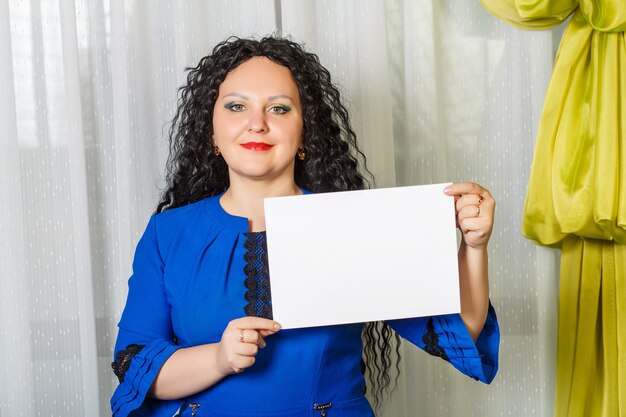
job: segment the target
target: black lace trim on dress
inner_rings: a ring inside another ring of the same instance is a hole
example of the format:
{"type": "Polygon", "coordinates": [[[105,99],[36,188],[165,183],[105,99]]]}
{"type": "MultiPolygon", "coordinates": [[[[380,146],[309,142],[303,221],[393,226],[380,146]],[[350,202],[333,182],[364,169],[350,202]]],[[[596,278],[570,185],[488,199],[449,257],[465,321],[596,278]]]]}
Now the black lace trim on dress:
{"type": "Polygon", "coordinates": [[[144,348],[144,345],[131,344],[127,346],[125,350],[120,350],[117,354],[114,362],[111,363],[111,366],[120,383],[124,381],[125,374],[129,368],[132,358],[144,348]]]}
{"type": "Polygon", "coordinates": [[[245,298],[248,303],[243,310],[247,316],[253,316],[271,319],[273,318],[271,303],[270,281],[268,264],[266,235],[265,232],[254,232],[252,233],[246,233],[246,240],[244,244],[246,251],[244,258],[246,262],[244,270],[247,277],[244,283],[247,289],[245,298]]]}
{"type": "Polygon", "coordinates": [[[427,323],[426,327],[426,331],[423,336],[422,339],[425,344],[424,350],[431,355],[439,357],[447,361],[450,361],[444,349],[439,345],[438,340],[438,336],[434,330],[433,320],[430,318],[427,323]]]}

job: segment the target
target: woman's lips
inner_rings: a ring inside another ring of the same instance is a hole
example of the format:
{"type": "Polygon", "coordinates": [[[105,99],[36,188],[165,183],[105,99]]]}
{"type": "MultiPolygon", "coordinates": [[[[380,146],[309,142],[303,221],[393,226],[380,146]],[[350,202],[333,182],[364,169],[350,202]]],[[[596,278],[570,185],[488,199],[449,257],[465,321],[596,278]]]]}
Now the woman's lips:
{"type": "Polygon", "coordinates": [[[269,150],[274,146],[269,144],[261,142],[248,142],[240,145],[246,149],[254,151],[267,151],[269,150]]]}

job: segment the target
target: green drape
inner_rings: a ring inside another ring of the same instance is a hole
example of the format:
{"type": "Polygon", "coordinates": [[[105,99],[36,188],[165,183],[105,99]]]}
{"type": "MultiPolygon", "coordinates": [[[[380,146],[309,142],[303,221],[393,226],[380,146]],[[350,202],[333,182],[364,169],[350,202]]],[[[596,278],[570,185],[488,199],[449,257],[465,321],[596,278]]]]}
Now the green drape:
{"type": "Polygon", "coordinates": [[[484,6],[497,17],[520,28],[538,30],[553,27],[572,15],[559,48],[540,123],[523,216],[523,234],[541,245],[560,247],[562,251],[561,263],[555,416],[611,416],[626,417],[626,36],[626,0],[481,0],[484,6]]]}

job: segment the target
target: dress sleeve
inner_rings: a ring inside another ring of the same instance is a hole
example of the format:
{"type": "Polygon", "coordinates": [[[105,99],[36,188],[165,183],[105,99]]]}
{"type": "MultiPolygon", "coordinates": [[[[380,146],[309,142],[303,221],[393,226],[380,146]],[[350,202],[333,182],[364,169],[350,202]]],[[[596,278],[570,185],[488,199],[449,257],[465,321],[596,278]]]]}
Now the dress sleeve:
{"type": "Polygon", "coordinates": [[[498,367],[498,353],[500,334],[496,314],[490,303],[486,321],[478,339],[474,342],[459,314],[453,314],[411,319],[393,320],[387,322],[398,334],[433,356],[438,356],[452,364],[457,370],[474,379],[489,384],[496,375],[498,367]]]}
{"type": "Polygon", "coordinates": [[[167,301],[163,281],[163,263],[159,250],[156,237],[155,217],[153,216],[137,246],[133,266],[133,274],[129,280],[129,290],[125,308],[118,326],[119,330],[114,353],[113,371],[120,381],[110,401],[113,417],[125,417],[129,415],[156,415],[156,409],[165,407],[174,408],[170,415],[174,414],[176,405],[171,402],[154,400],[145,397],[163,364],[179,347],[174,343],[170,311],[170,306],[167,301]]]}

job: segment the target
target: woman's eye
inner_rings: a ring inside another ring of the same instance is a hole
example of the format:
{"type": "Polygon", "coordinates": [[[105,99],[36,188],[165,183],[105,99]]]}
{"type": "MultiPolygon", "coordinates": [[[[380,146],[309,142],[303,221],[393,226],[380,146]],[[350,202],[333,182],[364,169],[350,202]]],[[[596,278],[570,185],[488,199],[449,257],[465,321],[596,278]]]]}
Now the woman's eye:
{"type": "Polygon", "coordinates": [[[227,103],[224,107],[229,110],[235,111],[236,112],[240,112],[244,110],[245,109],[244,105],[237,103],[227,103]]]}
{"type": "Polygon", "coordinates": [[[284,114],[290,111],[291,109],[287,106],[282,105],[280,106],[274,106],[269,109],[270,112],[276,114],[284,114]]]}

